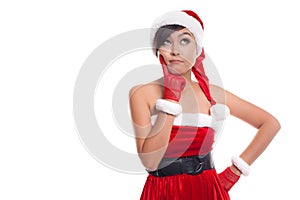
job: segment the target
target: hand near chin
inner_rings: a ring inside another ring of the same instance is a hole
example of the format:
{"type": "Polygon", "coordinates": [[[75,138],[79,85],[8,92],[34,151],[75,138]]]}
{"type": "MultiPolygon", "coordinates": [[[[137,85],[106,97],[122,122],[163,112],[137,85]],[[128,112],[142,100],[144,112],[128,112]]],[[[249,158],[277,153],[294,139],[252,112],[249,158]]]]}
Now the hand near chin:
{"type": "Polygon", "coordinates": [[[179,102],[181,95],[186,83],[185,78],[180,75],[176,75],[169,72],[167,68],[167,66],[163,57],[161,56],[163,55],[159,55],[159,60],[162,66],[164,78],[164,99],[170,100],[174,101],[179,102]]]}

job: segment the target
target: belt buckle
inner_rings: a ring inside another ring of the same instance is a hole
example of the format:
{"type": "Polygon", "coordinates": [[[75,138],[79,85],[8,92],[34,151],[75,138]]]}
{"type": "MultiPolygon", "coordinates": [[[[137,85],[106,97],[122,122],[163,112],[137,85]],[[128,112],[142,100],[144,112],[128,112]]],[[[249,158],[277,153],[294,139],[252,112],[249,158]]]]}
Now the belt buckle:
{"type": "Polygon", "coordinates": [[[195,175],[201,173],[203,170],[204,162],[200,162],[196,167],[193,172],[192,175],[195,175]]]}
{"type": "Polygon", "coordinates": [[[187,174],[194,175],[201,173],[203,170],[204,165],[205,163],[199,159],[194,160],[194,157],[191,161],[190,159],[191,162],[190,162],[194,168],[193,168],[191,171],[187,172],[187,174]]]}

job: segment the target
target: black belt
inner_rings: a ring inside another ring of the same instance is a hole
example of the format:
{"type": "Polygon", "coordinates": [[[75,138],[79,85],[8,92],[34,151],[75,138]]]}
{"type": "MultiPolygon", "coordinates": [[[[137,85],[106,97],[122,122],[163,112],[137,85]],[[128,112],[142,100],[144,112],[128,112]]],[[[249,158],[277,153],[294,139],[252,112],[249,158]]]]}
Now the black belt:
{"type": "Polygon", "coordinates": [[[175,158],[163,158],[159,165],[158,169],[154,171],[148,171],[148,173],[154,176],[161,177],[170,176],[180,174],[187,174],[194,175],[202,173],[205,170],[214,169],[214,164],[212,158],[211,153],[208,154],[204,156],[199,155],[195,156],[184,157],[173,159],[175,158]]]}

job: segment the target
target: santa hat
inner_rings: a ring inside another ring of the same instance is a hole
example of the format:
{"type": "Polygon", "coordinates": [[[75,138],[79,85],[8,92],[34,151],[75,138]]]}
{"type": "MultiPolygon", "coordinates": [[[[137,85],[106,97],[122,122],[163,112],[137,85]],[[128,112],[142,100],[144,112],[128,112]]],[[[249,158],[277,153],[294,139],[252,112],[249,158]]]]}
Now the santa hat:
{"type": "Polygon", "coordinates": [[[153,23],[150,38],[152,47],[154,44],[154,40],[156,33],[160,27],[167,25],[180,25],[188,29],[193,35],[195,39],[197,46],[196,51],[197,49],[197,55],[198,57],[201,53],[202,49],[203,35],[204,28],[203,23],[199,16],[194,12],[190,10],[184,10],[180,11],[172,11],[165,14],[157,18],[153,23]]]}

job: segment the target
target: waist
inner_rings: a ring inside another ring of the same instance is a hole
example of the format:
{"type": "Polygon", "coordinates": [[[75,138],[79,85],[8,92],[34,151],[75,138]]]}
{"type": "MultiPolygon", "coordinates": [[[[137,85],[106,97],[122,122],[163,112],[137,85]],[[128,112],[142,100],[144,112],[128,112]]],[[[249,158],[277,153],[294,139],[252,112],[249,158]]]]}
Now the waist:
{"type": "Polygon", "coordinates": [[[183,157],[177,158],[163,158],[159,165],[158,169],[154,171],[148,171],[148,173],[154,176],[160,177],[171,176],[175,175],[182,174],[196,175],[201,173],[205,170],[207,170],[214,169],[214,165],[211,153],[209,153],[204,156],[201,155],[183,157]]]}
{"type": "Polygon", "coordinates": [[[176,158],[184,156],[201,155],[205,155],[209,153],[212,149],[212,148],[214,141],[214,130],[208,127],[201,127],[179,126],[173,126],[171,132],[168,147],[165,153],[165,157],[174,158],[176,158]]]}

